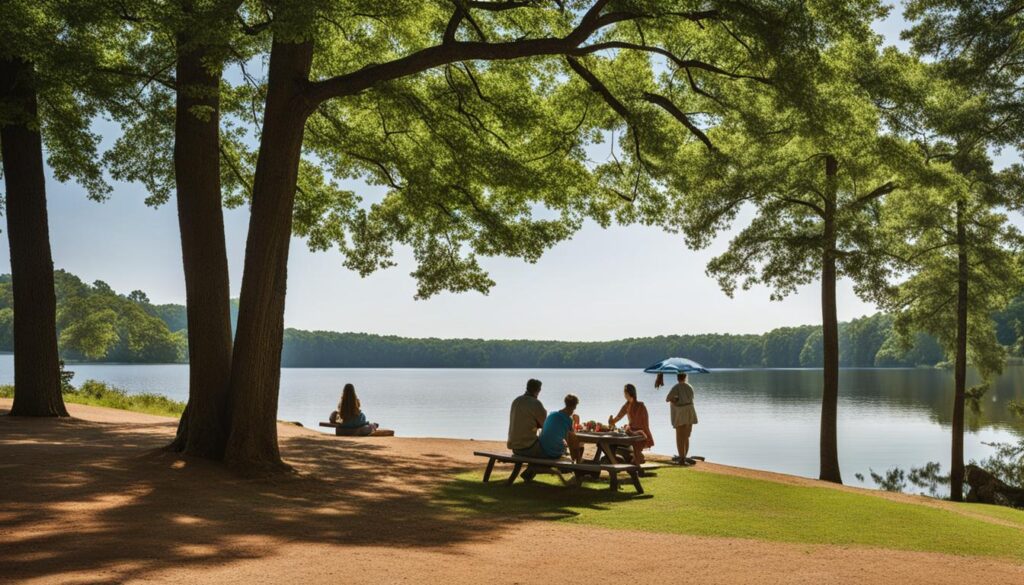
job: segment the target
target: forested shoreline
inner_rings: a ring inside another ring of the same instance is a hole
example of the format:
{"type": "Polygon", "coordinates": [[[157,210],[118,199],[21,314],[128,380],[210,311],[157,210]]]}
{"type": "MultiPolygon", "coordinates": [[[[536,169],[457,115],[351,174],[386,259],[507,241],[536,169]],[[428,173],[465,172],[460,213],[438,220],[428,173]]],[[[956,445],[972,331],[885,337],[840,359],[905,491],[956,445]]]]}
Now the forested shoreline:
{"type": "MultiPolygon", "coordinates": [[[[685,355],[713,368],[751,368],[822,367],[823,361],[821,326],[801,325],[777,328],[761,334],[708,333],[631,338],[606,341],[588,341],[415,338],[354,332],[310,331],[291,328],[285,330],[282,363],[284,367],[532,368],[634,368],[673,355],[685,355]]],[[[120,295],[101,280],[89,285],[74,275],[60,269],[54,273],[58,304],[58,336],[61,355],[66,361],[133,363],[185,363],[188,355],[186,306],[178,304],[153,304],[141,289],[120,295]]],[[[936,366],[947,360],[940,345],[932,336],[917,334],[911,347],[904,347],[889,315],[878,313],[839,324],[840,367],[899,367],[936,366]]],[[[1024,319],[1024,296],[995,316],[997,338],[1010,356],[1021,355],[1020,324],[1024,319]]],[[[0,275],[0,351],[13,351],[11,288],[10,275],[0,275]]],[[[237,318],[237,300],[231,306],[232,326],[237,318]]]]}
{"type": "MultiPolygon", "coordinates": [[[[645,366],[671,355],[684,355],[711,368],[753,368],[822,367],[821,327],[804,325],[774,329],[763,334],[722,334],[716,333],[661,336],[604,341],[506,340],[416,338],[355,333],[285,329],[282,365],[286,367],[342,367],[561,368],[633,368],[645,366]]],[[[887,367],[934,366],[945,360],[941,348],[933,338],[920,334],[912,348],[905,350],[899,347],[889,316],[877,314],[840,324],[840,366],[845,367],[887,367]]]]}

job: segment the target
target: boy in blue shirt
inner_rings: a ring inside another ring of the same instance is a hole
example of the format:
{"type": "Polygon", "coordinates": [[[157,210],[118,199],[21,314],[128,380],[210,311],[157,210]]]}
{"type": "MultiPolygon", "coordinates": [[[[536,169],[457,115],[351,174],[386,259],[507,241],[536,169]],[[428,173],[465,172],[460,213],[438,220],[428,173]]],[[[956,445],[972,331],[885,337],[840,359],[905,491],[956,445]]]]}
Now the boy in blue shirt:
{"type": "MultiPolygon", "coordinates": [[[[573,420],[572,416],[580,400],[574,395],[570,394],[565,397],[565,408],[550,413],[545,419],[537,441],[525,452],[516,452],[518,454],[541,459],[561,459],[568,444],[570,456],[574,462],[579,463],[582,459],[583,447],[578,440],[573,429],[573,420]]],[[[531,482],[537,473],[531,465],[522,474],[523,481],[531,482]]]]}
{"type": "Polygon", "coordinates": [[[579,444],[574,431],[572,416],[580,400],[575,395],[569,394],[564,398],[565,408],[551,413],[547,416],[539,436],[538,442],[544,458],[559,459],[564,454],[566,445],[568,445],[570,456],[574,462],[579,462],[582,458],[583,447],[579,444]]]}

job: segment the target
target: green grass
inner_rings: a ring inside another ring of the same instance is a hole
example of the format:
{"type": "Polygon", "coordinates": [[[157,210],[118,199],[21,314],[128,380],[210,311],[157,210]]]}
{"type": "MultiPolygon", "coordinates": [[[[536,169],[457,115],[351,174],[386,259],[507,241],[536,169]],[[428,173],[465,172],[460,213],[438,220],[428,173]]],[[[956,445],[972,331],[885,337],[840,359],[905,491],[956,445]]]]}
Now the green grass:
{"type": "Polygon", "coordinates": [[[463,474],[444,487],[439,499],[443,506],[462,512],[538,518],[617,529],[636,529],[645,531],[814,544],[853,545],[965,555],[1002,557],[1024,562],[1024,512],[989,506],[972,505],[969,510],[1019,524],[1019,528],[1004,526],[933,507],[892,501],[876,496],[823,488],[798,486],[710,473],[673,468],[659,470],[656,477],[644,478],[645,496],[633,496],[631,485],[614,495],[603,484],[589,483],[579,488],[566,489],[553,478],[541,476],[531,485],[519,483],[508,489],[499,480],[483,485],[480,472],[463,474]]]}
{"type": "MultiPolygon", "coordinates": [[[[186,404],[172,400],[162,395],[153,393],[129,394],[123,390],[94,380],[87,380],[79,388],[63,392],[64,402],[112,408],[157,415],[179,418],[186,404]]],[[[0,398],[13,398],[14,392],[14,386],[0,386],[0,398]]]]}
{"type": "Polygon", "coordinates": [[[963,505],[966,511],[996,519],[1005,522],[1013,523],[1024,529],[1024,510],[1011,508],[1002,506],[996,506],[981,504],[964,503],[963,505]]]}

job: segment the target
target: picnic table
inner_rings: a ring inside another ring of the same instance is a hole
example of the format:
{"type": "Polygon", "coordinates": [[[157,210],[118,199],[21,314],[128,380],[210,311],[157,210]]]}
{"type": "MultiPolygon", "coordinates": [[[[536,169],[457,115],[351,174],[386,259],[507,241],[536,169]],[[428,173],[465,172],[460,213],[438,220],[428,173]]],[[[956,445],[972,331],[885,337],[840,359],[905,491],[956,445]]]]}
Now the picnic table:
{"type": "MultiPolygon", "coordinates": [[[[639,479],[641,469],[637,465],[622,463],[577,463],[564,459],[553,459],[526,457],[519,455],[476,451],[473,455],[488,458],[488,463],[483,476],[483,482],[488,482],[496,462],[509,463],[515,465],[512,472],[505,482],[510,487],[519,476],[524,464],[536,468],[548,468],[553,470],[570,472],[577,476],[577,484],[585,476],[599,476],[602,471],[609,474],[609,486],[612,491],[618,491],[619,487],[618,473],[624,473],[628,475],[637,493],[642,495],[644,491],[639,479]]],[[[558,477],[566,483],[559,472],[558,477]]]]}
{"type": "Polygon", "coordinates": [[[642,445],[645,440],[644,436],[613,432],[600,432],[580,431],[575,433],[581,444],[591,443],[596,445],[596,451],[592,463],[599,463],[602,454],[606,456],[610,463],[616,463],[615,446],[623,446],[631,448],[633,452],[633,463],[640,466],[642,445]]]}

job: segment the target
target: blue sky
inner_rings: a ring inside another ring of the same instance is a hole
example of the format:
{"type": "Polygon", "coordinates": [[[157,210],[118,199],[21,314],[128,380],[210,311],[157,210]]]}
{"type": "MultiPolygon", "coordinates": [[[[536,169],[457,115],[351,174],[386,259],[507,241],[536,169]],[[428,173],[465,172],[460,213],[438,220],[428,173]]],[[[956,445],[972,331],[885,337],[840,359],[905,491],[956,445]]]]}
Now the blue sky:
{"type": "MultiPolygon", "coordinates": [[[[724,234],[709,250],[689,251],[680,237],[642,226],[603,228],[588,224],[572,239],[553,248],[535,265],[498,257],[484,261],[497,285],[490,294],[442,294],[428,300],[416,301],[411,254],[401,251],[397,267],[363,278],[343,268],[338,252],[311,253],[300,238],[293,241],[290,261],[286,325],[290,327],[416,336],[590,340],[701,332],[757,333],[779,326],[819,322],[819,286],[808,286],[781,302],[770,302],[767,289],[739,291],[734,299],[727,298],[704,272],[705,263],[725,246],[730,234],[724,234]]],[[[50,177],[47,184],[54,264],[89,281],[104,280],[119,292],[143,289],[154,302],[185,302],[176,214],[173,202],[156,209],[145,206],[145,191],[137,185],[118,184],[108,202],[90,202],[76,184],[61,184],[50,177]]],[[[225,215],[232,295],[239,294],[248,215],[246,209],[226,210],[225,215]]],[[[839,283],[839,316],[843,320],[874,312],[874,307],[857,299],[849,282],[839,283]]],[[[897,14],[877,27],[893,43],[901,24],[897,14]]],[[[10,271],[6,237],[0,237],[0,271],[10,271]]],[[[1009,154],[1002,157],[1004,163],[1019,157],[1009,154]]]]}

